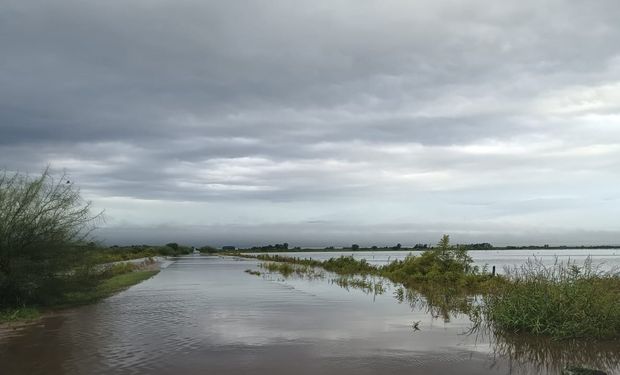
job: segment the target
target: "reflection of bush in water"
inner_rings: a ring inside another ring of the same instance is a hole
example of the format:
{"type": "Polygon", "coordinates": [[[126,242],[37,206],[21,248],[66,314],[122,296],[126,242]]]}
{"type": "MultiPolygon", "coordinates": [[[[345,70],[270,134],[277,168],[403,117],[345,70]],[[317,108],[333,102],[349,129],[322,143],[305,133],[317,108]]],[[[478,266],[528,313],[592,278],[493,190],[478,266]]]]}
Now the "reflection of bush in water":
{"type": "Polygon", "coordinates": [[[304,277],[312,279],[321,278],[325,277],[322,271],[318,270],[313,267],[304,265],[298,265],[287,263],[263,262],[258,266],[267,270],[271,273],[279,273],[286,278],[295,275],[303,278],[304,277]]]}
{"type": "Polygon", "coordinates": [[[435,318],[442,318],[445,322],[449,322],[452,318],[461,315],[469,315],[476,298],[469,293],[466,289],[453,288],[440,285],[420,285],[416,288],[399,288],[395,293],[395,298],[400,302],[407,301],[412,309],[425,311],[430,314],[435,318]]]}
{"type": "Polygon", "coordinates": [[[332,283],[334,283],[339,286],[348,290],[351,288],[363,290],[362,291],[367,294],[380,295],[385,292],[384,282],[380,277],[379,279],[375,278],[359,278],[342,276],[337,278],[332,279],[332,283]]]}
{"type": "MultiPolygon", "coordinates": [[[[515,269],[503,276],[495,276],[474,266],[464,246],[450,246],[449,237],[445,234],[435,248],[424,251],[420,256],[408,256],[402,260],[396,260],[384,266],[372,266],[363,259],[357,261],[353,256],[334,258],[324,261],[265,254],[256,257],[261,260],[317,267],[342,275],[369,275],[380,276],[424,295],[426,303],[436,311],[434,315],[449,320],[451,311],[471,313],[475,325],[483,320],[492,323],[495,329],[505,332],[522,332],[557,338],[584,338],[607,339],[620,337],[620,275],[614,272],[600,273],[593,270],[588,262],[582,267],[574,263],[556,264],[549,268],[540,262],[530,261],[523,267],[515,269]],[[484,295],[484,306],[470,311],[468,295],[484,295]]],[[[282,274],[291,273],[290,267],[283,265],[282,274]]]]}
{"type": "MultiPolygon", "coordinates": [[[[419,285],[416,289],[397,286],[394,292],[394,297],[400,303],[407,302],[413,310],[425,311],[430,314],[435,318],[440,318],[447,322],[460,315],[469,315],[476,300],[476,297],[471,295],[468,290],[427,283],[427,285],[419,285]]],[[[351,288],[361,290],[367,294],[379,295],[384,293],[387,289],[387,284],[392,285],[389,281],[381,278],[359,278],[342,276],[337,278],[332,279],[332,283],[348,290],[351,288]]]]}
{"type": "Polygon", "coordinates": [[[564,340],[556,340],[549,338],[521,334],[514,335],[497,334],[491,338],[495,357],[510,360],[511,368],[518,374],[547,373],[559,373],[564,369],[572,366],[583,367],[601,370],[611,374],[620,373],[620,344],[616,341],[564,340]]]}
{"type": "MultiPolygon", "coordinates": [[[[553,339],[522,334],[516,335],[501,334],[501,332],[490,334],[491,329],[485,320],[486,312],[479,292],[465,285],[456,285],[452,283],[430,282],[417,282],[414,287],[400,286],[380,277],[367,277],[342,276],[330,280],[334,284],[347,289],[352,288],[359,289],[368,294],[383,294],[390,286],[394,287],[394,298],[402,303],[406,302],[415,310],[427,312],[435,318],[441,318],[446,322],[461,315],[467,315],[473,323],[470,333],[484,336],[491,341],[496,359],[509,361],[513,373],[526,374],[543,372],[558,373],[571,366],[585,367],[603,370],[610,374],[620,372],[620,343],[616,341],[553,340],[553,339]]],[[[309,266],[294,267],[286,263],[267,263],[262,267],[291,276],[292,274],[308,276],[314,268],[309,266]]],[[[499,283],[496,287],[504,287],[503,283],[499,283]]]]}

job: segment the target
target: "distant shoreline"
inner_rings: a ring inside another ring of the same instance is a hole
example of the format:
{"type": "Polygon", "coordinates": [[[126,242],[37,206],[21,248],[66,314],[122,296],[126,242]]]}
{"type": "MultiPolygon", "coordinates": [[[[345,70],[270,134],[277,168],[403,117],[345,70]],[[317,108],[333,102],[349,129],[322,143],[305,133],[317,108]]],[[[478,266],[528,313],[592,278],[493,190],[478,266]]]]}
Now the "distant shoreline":
{"type": "MultiPolygon", "coordinates": [[[[271,249],[267,248],[263,249],[248,249],[240,248],[232,251],[250,253],[262,253],[271,252],[275,253],[298,252],[302,253],[307,252],[379,252],[402,251],[422,251],[434,248],[430,246],[426,248],[416,248],[406,247],[396,248],[392,247],[364,248],[361,247],[357,249],[350,248],[309,248],[271,249]]],[[[609,250],[620,249],[620,245],[615,246],[609,245],[603,245],[599,246],[508,246],[484,248],[467,248],[468,251],[494,251],[517,250],[609,250]]],[[[221,250],[217,252],[225,252],[228,250],[221,250]]]]}

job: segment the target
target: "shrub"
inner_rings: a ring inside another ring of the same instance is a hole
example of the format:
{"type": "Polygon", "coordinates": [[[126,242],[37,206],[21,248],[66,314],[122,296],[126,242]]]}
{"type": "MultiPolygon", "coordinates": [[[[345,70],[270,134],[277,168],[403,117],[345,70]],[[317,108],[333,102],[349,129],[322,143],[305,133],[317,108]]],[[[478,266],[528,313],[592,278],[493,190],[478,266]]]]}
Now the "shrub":
{"type": "Polygon", "coordinates": [[[40,177],[33,178],[24,174],[9,174],[5,172],[0,174],[0,306],[20,306],[34,302],[39,302],[42,298],[59,293],[65,278],[84,261],[80,255],[83,249],[79,244],[86,242],[95,222],[99,215],[91,216],[90,211],[90,203],[83,201],[77,189],[67,179],[64,175],[58,179],[54,179],[47,168],[40,177]]]}
{"type": "Polygon", "coordinates": [[[582,267],[573,262],[562,263],[557,262],[549,268],[536,259],[527,262],[525,266],[513,269],[508,274],[508,282],[504,283],[493,292],[485,296],[484,312],[487,319],[495,328],[502,331],[520,333],[524,332],[558,338],[612,338],[620,336],[620,277],[612,272],[602,273],[592,268],[589,259],[582,267]]]}

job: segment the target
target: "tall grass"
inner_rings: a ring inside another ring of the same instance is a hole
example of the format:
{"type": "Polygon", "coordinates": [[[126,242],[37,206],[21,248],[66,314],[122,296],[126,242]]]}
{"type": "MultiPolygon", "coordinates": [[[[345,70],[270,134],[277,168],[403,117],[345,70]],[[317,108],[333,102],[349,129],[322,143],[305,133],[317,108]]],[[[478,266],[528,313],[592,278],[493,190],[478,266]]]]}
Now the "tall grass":
{"type": "Polygon", "coordinates": [[[546,266],[538,259],[528,261],[525,265],[507,270],[507,282],[501,284],[491,293],[485,295],[483,311],[486,318],[495,329],[505,332],[528,333],[559,338],[594,338],[605,339],[620,337],[620,279],[617,272],[601,272],[593,267],[589,258],[582,266],[572,262],[556,262],[551,266],[546,266]]]}

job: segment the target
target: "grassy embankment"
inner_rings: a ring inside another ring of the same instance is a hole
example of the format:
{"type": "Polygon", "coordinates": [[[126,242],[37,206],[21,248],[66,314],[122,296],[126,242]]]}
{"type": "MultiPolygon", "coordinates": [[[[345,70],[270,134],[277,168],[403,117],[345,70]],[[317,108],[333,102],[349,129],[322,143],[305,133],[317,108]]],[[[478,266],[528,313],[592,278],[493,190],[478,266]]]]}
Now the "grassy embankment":
{"type": "Polygon", "coordinates": [[[323,261],[273,255],[260,255],[251,257],[267,262],[264,267],[271,271],[277,271],[283,274],[302,273],[317,266],[340,275],[371,275],[380,276],[419,292],[430,300],[446,300],[436,295],[448,294],[458,301],[468,301],[458,295],[482,295],[483,304],[465,306],[462,302],[458,310],[479,321],[483,318],[492,329],[499,333],[524,333],[555,338],[620,339],[620,274],[612,272],[596,272],[589,263],[579,266],[574,263],[564,264],[558,263],[551,267],[545,267],[539,262],[530,262],[504,276],[493,276],[485,271],[473,267],[467,253],[448,245],[447,241],[437,247],[426,251],[419,256],[409,256],[402,260],[397,260],[385,266],[373,266],[365,261],[343,256],[323,261]]]}
{"type": "Polygon", "coordinates": [[[133,264],[121,264],[114,265],[95,275],[90,274],[88,280],[78,277],[72,282],[66,284],[66,291],[57,298],[35,306],[28,306],[9,308],[0,310],[0,323],[8,323],[32,321],[37,319],[46,311],[68,308],[93,303],[110,296],[152,277],[158,273],[158,270],[149,270],[133,264]]]}

